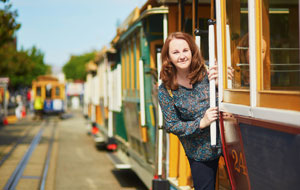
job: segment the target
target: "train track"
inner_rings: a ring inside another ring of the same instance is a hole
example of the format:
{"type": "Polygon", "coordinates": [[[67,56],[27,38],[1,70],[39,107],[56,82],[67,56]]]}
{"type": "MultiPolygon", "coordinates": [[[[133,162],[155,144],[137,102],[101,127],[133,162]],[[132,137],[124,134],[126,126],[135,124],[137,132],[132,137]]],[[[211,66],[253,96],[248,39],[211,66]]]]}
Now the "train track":
{"type": "Polygon", "coordinates": [[[46,118],[39,126],[33,127],[27,130],[25,134],[21,137],[18,140],[11,149],[0,161],[0,175],[2,179],[0,181],[0,189],[7,190],[12,190],[19,189],[26,186],[26,189],[39,189],[44,190],[46,182],[52,151],[53,144],[55,140],[56,129],[57,125],[57,119],[53,118],[46,118]]]}

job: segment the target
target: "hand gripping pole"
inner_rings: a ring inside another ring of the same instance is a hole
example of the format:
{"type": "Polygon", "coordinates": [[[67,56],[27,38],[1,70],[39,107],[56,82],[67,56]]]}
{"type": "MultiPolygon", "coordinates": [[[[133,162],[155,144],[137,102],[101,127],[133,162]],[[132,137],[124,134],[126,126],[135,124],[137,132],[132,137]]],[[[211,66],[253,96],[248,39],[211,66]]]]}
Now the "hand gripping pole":
{"type": "MultiPolygon", "coordinates": [[[[211,20],[208,20],[209,30],[209,68],[210,68],[215,65],[215,36],[214,29],[215,21],[211,20]]],[[[216,83],[215,79],[209,81],[210,95],[210,107],[216,107],[216,83]]],[[[211,146],[216,146],[217,129],[216,128],[216,121],[215,121],[211,123],[210,128],[210,132],[211,146]]]]}

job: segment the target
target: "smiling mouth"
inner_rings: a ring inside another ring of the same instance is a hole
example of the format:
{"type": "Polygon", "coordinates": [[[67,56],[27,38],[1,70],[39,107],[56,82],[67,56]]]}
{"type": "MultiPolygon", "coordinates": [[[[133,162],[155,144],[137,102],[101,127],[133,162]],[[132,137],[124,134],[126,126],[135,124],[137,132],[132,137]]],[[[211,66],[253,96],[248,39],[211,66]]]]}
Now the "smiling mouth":
{"type": "Polygon", "coordinates": [[[186,61],[181,61],[179,62],[178,63],[184,64],[188,62],[186,61]]]}

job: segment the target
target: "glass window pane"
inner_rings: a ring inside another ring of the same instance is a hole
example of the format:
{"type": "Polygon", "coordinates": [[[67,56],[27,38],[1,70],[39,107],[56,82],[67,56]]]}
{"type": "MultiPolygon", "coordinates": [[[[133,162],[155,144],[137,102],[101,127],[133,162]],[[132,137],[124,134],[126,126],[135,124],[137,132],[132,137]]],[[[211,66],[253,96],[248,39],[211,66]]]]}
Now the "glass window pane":
{"type": "Polygon", "coordinates": [[[299,51],[299,2],[296,0],[263,0],[262,3],[262,41],[262,54],[263,84],[263,89],[266,90],[300,90],[300,74],[299,51]]]}
{"type": "MultiPolygon", "coordinates": [[[[230,50],[231,54],[226,55],[231,57],[231,63],[227,63],[228,66],[232,66],[235,70],[234,75],[232,82],[232,88],[237,89],[249,89],[250,78],[249,77],[249,47],[248,26],[248,0],[226,0],[227,25],[230,27],[227,27],[227,32],[229,32],[228,38],[230,45],[230,50]]],[[[228,85],[229,89],[231,87],[228,85]]]]}
{"type": "Polygon", "coordinates": [[[53,85],[50,84],[46,85],[46,98],[51,98],[52,86],[53,85]]]}
{"type": "Polygon", "coordinates": [[[61,88],[57,87],[55,89],[55,96],[58,97],[60,96],[60,89],[61,88]]]}
{"type": "Polygon", "coordinates": [[[41,96],[41,87],[36,87],[36,96],[41,96]]]}

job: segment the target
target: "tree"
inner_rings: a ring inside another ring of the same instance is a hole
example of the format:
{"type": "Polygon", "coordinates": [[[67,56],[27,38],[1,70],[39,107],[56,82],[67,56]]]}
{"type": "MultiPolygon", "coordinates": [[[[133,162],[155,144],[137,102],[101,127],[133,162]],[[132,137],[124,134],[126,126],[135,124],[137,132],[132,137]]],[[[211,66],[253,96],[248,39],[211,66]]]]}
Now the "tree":
{"type": "Polygon", "coordinates": [[[71,56],[69,61],[63,66],[63,71],[66,77],[66,79],[81,80],[85,80],[86,76],[85,64],[90,61],[95,59],[95,52],[90,52],[92,53],[87,53],[82,55],[74,56],[76,55],[71,56]]]}
{"type": "Polygon", "coordinates": [[[44,63],[44,55],[41,51],[34,47],[28,50],[23,50],[17,51],[11,46],[6,46],[6,48],[0,48],[0,58],[1,62],[0,67],[0,76],[10,77],[10,86],[14,88],[21,86],[31,86],[32,80],[36,79],[39,75],[49,74],[50,67],[44,63]]]}
{"type": "MultiPolygon", "coordinates": [[[[33,79],[37,78],[37,76],[46,74],[51,68],[44,63],[44,56],[43,52],[34,47],[28,50],[21,49],[20,51],[17,50],[16,45],[16,41],[15,32],[19,29],[21,25],[16,22],[17,11],[11,11],[12,4],[5,4],[4,9],[0,9],[0,77],[10,77],[10,87],[15,88],[22,86],[30,86],[33,79]]],[[[0,1],[5,3],[9,1],[4,0],[0,0],[0,1]]]]}
{"type": "MultiPolygon", "coordinates": [[[[15,33],[21,26],[20,24],[16,22],[16,18],[18,15],[17,11],[12,11],[10,10],[12,6],[11,4],[5,4],[4,7],[4,9],[0,9],[0,47],[8,43],[13,43],[15,39],[15,33]]],[[[3,3],[8,2],[5,0],[1,0],[3,3]]]]}

